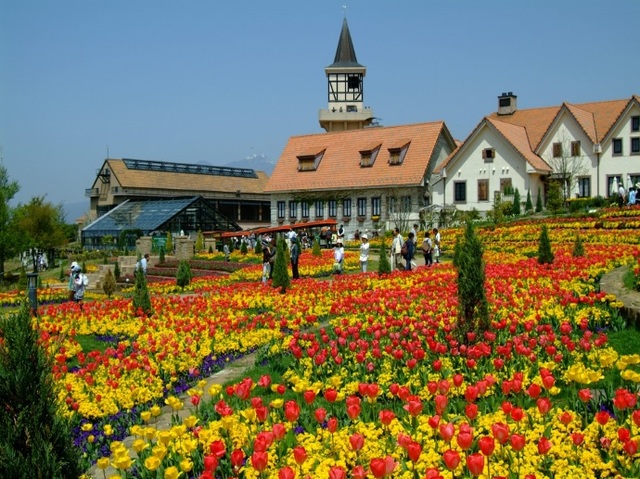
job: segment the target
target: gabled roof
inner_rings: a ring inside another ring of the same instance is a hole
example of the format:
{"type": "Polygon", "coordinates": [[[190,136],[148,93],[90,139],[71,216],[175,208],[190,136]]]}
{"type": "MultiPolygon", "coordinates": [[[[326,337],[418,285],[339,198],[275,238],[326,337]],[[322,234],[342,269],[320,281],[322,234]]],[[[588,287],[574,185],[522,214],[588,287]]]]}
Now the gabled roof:
{"type": "Polygon", "coordinates": [[[486,119],[523,157],[533,168],[539,171],[551,171],[552,169],[543,159],[532,151],[526,129],[523,127],[503,122],[493,119],[486,119]]]}
{"type": "MultiPolygon", "coordinates": [[[[132,162],[144,160],[112,159],[107,159],[101,170],[107,166],[113,176],[123,188],[133,188],[173,190],[178,194],[182,191],[216,193],[234,193],[239,190],[245,193],[262,194],[269,179],[264,172],[251,170],[255,175],[239,175],[235,176],[230,173],[238,169],[219,167],[208,167],[212,169],[218,168],[220,174],[206,174],[192,172],[199,166],[171,163],[166,163],[167,169],[139,169],[131,167],[132,162]],[[177,169],[172,167],[178,165],[177,169]]],[[[101,181],[99,177],[95,179],[94,186],[101,181]]],[[[146,162],[160,165],[164,162],[146,162]]],[[[202,169],[208,168],[202,165],[202,169]]]]}
{"type": "Polygon", "coordinates": [[[336,52],[333,64],[326,68],[350,68],[355,67],[362,68],[363,66],[358,63],[357,60],[355,51],[349,29],[346,18],[344,18],[336,52]]]}
{"type": "Polygon", "coordinates": [[[285,147],[264,192],[270,193],[296,191],[344,190],[356,187],[361,188],[420,185],[432,160],[439,138],[443,137],[453,150],[455,143],[443,121],[388,127],[376,127],[354,130],[291,137],[285,147]],[[298,171],[299,157],[302,153],[324,150],[324,155],[314,171],[298,171]],[[376,147],[381,145],[375,161],[371,167],[360,167],[362,153],[376,147]],[[389,165],[390,150],[406,147],[406,153],[401,164],[389,165]]]}

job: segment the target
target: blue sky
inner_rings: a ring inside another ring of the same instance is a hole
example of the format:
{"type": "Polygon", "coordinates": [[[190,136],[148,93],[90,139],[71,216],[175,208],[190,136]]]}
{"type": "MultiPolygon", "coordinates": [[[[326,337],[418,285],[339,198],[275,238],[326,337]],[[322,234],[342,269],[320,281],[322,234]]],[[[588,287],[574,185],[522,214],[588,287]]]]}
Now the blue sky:
{"type": "Polygon", "coordinates": [[[384,126],[443,120],[457,139],[465,139],[482,117],[496,110],[498,94],[508,90],[518,95],[518,108],[629,98],[640,93],[640,68],[637,27],[640,11],[639,0],[595,1],[492,1],[273,0],[237,1],[201,0],[178,1],[152,0],[0,0],[0,143],[4,165],[22,187],[15,201],[24,202],[40,194],[53,203],[85,202],[84,190],[90,187],[108,151],[109,156],[221,165],[257,154],[276,160],[290,136],[320,132],[318,110],[327,106],[325,67],[333,62],[345,6],[358,61],[367,67],[364,89],[365,105],[371,107],[384,126]]]}

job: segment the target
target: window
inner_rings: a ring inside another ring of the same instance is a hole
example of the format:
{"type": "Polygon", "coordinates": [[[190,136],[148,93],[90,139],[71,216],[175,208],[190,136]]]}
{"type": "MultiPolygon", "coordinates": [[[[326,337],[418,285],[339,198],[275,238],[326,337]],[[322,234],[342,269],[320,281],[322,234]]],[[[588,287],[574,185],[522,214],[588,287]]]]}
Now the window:
{"type": "Polygon", "coordinates": [[[396,144],[389,147],[388,149],[390,156],[388,162],[391,165],[399,165],[403,162],[407,152],[410,142],[406,140],[399,140],[396,144]]]}
{"type": "Polygon", "coordinates": [[[483,149],[482,154],[483,159],[487,162],[492,162],[495,157],[495,149],[491,148],[485,148],[487,149],[483,149]]]}
{"type": "Polygon", "coordinates": [[[631,154],[639,154],[640,152],[640,137],[635,137],[631,138],[631,154]]]}
{"type": "Polygon", "coordinates": [[[359,90],[360,88],[361,82],[360,75],[356,74],[349,74],[347,82],[348,82],[348,89],[351,90],[359,90]]]}
{"type": "Polygon", "coordinates": [[[298,171],[315,171],[317,168],[324,154],[325,150],[323,147],[323,149],[304,152],[298,155],[297,154],[298,164],[298,171]]]}
{"type": "Polygon", "coordinates": [[[367,199],[365,198],[358,198],[357,201],[357,216],[362,217],[366,216],[367,212],[367,199]]]}
{"type": "Polygon", "coordinates": [[[623,154],[623,150],[622,139],[618,138],[614,138],[612,141],[613,153],[613,155],[621,155],[623,154]]]}
{"type": "Polygon", "coordinates": [[[301,205],[301,217],[304,218],[308,218],[309,216],[309,203],[305,202],[302,202],[301,205]]]}
{"type": "Polygon", "coordinates": [[[328,215],[333,218],[337,217],[337,204],[336,200],[329,200],[328,203],[328,215]]]}
{"type": "Polygon", "coordinates": [[[394,197],[388,197],[387,203],[388,213],[391,214],[395,213],[396,211],[396,198],[394,197]]]}
{"type": "Polygon", "coordinates": [[[636,132],[640,131],[640,116],[632,116],[631,119],[631,130],[632,132],[636,132]]]}
{"type": "Polygon", "coordinates": [[[357,106],[355,105],[347,105],[346,110],[348,112],[357,112],[357,106]]]}
{"type": "Polygon", "coordinates": [[[638,187],[638,183],[640,183],[640,174],[632,174],[628,176],[630,184],[636,186],[636,188],[638,187]]]}
{"type": "Polygon", "coordinates": [[[343,209],[342,213],[343,217],[350,217],[351,215],[352,206],[352,202],[350,198],[347,198],[343,200],[343,209]]]}
{"type": "Polygon", "coordinates": [[[402,212],[405,213],[411,212],[411,196],[403,196],[401,199],[401,204],[402,212]]]}
{"type": "Polygon", "coordinates": [[[580,177],[576,180],[578,180],[578,196],[581,197],[590,197],[591,195],[590,184],[590,177],[580,177]]]}
{"type": "Polygon", "coordinates": [[[478,180],[478,201],[481,202],[485,201],[489,201],[489,180],[483,179],[482,180],[478,180]]]}
{"type": "Polygon", "coordinates": [[[315,214],[317,218],[323,218],[324,216],[324,202],[322,201],[316,201],[315,204],[315,214]]]}
{"type": "Polygon", "coordinates": [[[572,141],[571,144],[571,155],[572,157],[581,156],[581,148],[580,141],[572,141]]]}
{"type": "Polygon", "coordinates": [[[380,216],[381,212],[381,198],[379,197],[375,197],[371,199],[371,202],[372,216],[380,216]]]}
{"type": "Polygon", "coordinates": [[[454,202],[466,202],[466,182],[464,181],[458,181],[454,182],[454,202]]]}
{"type": "Polygon", "coordinates": [[[281,219],[285,217],[285,201],[278,201],[277,204],[277,218],[281,219]]]}
{"type": "Polygon", "coordinates": [[[553,157],[556,158],[562,157],[562,144],[558,142],[559,143],[553,143],[552,147],[553,153],[553,157]]]}
{"type": "Polygon", "coordinates": [[[297,216],[297,202],[295,201],[290,201],[289,204],[289,217],[292,218],[296,218],[297,216]]]}
{"type": "Polygon", "coordinates": [[[607,182],[608,186],[607,188],[609,195],[609,196],[616,195],[618,194],[618,190],[619,186],[621,183],[621,175],[616,175],[612,176],[608,176],[607,178],[607,182]]]}
{"type": "Polygon", "coordinates": [[[512,181],[511,178],[501,178],[500,181],[500,190],[503,195],[512,195],[514,194],[512,185],[512,181]]]}

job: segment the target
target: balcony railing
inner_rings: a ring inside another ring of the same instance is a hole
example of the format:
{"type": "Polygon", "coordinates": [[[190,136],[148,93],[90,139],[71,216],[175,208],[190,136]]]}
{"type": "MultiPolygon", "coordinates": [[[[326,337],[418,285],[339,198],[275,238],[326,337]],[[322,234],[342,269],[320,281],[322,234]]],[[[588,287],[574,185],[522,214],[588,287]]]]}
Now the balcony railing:
{"type": "Polygon", "coordinates": [[[90,197],[99,196],[99,189],[97,188],[90,188],[85,190],[85,195],[86,197],[90,197]]]}

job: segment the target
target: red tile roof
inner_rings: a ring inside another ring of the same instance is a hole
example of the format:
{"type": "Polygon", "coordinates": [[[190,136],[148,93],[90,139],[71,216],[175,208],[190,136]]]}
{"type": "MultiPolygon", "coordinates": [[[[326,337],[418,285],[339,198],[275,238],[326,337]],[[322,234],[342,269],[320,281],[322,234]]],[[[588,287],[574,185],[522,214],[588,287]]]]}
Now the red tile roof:
{"type": "Polygon", "coordinates": [[[456,146],[444,122],[434,122],[388,127],[374,127],[362,129],[291,137],[283,151],[267,185],[265,192],[269,193],[316,190],[336,190],[341,189],[419,185],[423,179],[433,155],[438,140],[443,134],[451,149],[456,146]],[[312,171],[298,171],[298,157],[309,152],[318,152],[323,150],[324,154],[316,169],[312,171]],[[407,145],[407,151],[402,164],[391,166],[388,162],[390,155],[389,149],[401,148],[407,145]],[[361,152],[368,152],[375,148],[380,145],[375,162],[372,167],[360,167],[361,152]]]}

